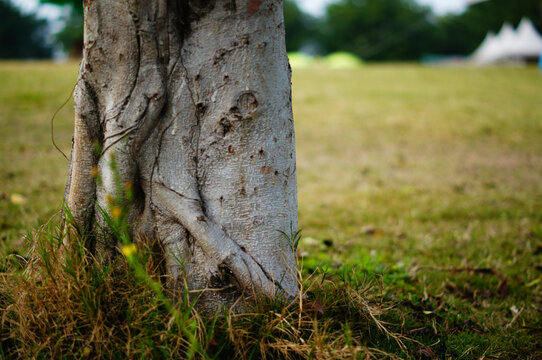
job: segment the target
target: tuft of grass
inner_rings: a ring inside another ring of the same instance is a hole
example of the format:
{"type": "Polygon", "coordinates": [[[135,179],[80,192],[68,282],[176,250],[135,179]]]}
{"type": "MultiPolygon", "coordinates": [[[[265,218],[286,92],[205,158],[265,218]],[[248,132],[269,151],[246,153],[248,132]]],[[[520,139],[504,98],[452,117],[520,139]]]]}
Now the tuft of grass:
{"type": "Polygon", "coordinates": [[[347,358],[392,358],[410,353],[406,343],[415,342],[403,334],[393,332],[387,322],[395,317],[392,303],[384,298],[375,281],[354,269],[335,271],[313,269],[302,278],[304,291],[301,297],[287,302],[262,297],[244,313],[225,312],[212,316],[198,313],[186,289],[173,303],[163,295],[162,285],[168,281],[160,271],[160,254],[155,252],[153,243],[137,241],[137,251],[127,251],[134,243],[124,245],[118,250],[126,255],[110,266],[100,265],[84,245],[85,239],[70,233],[71,246],[62,245],[68,230],[75,228],[50,225],[32,233],[27,239],[32,246],[22,263],[3,258],[0,293],[0,355],[9,358],[170,358],[234,359],[279,358],[289,359],[310,358],[328,359],[347,358]]]}

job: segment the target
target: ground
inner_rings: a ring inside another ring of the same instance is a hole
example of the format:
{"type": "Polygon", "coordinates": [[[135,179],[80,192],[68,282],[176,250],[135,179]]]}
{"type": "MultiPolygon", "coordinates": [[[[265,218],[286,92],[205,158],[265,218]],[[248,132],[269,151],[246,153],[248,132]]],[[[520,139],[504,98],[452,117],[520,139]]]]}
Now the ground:
{"type": "MultiPolygon", "coordinates": [[[[478,358],[538,358],[542,356],[542,150],[542,74],[534,68],[446,68],[389,64],[364,66],[354,70],[296,69],[293,76],[293,98],[297,148],[300,226],[303,236],[299,248],[304,275],[319,272],[353,274],[378,287],[382,298],[396,309],[383,317],[391,330],[411,339],[407,353],[378,341],[370,341],[371,346],[406,357],[467,359],[478,358]]],[[[77,75],[77,64],[19,63],[4,62],[0,64],[0,250],[3,255],[25,252],[24,234],[46,222],[59,211],[69,162],[51,144],[51,117],[69,96],[77,75]]],[[[73,102],[69,101],[54,119],[54,138],[61,150],[69,156],[73,117],[73,102]]],[[[316,299],[318,311],[332,313],[325,300],[316,299]]]]}

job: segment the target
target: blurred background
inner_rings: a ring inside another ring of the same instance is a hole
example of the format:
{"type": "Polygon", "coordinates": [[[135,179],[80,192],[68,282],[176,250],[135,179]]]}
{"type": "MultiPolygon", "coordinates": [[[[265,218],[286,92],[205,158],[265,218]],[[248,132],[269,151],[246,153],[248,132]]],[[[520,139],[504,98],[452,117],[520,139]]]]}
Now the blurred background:
{"type": "MultiPolygon", "coordinates": [[[[470,59],[478,63],[489,63],[515,60],[536,62],[542,50],[542,1],[537,0],[303,0],[285,0],[284,5],[287,45],[294,66],[304,66],[313,58],[340,53],[328,61],[344,65],[358,61],[401,61],[446,62],[470,59]],[[520,50],[518,43],[527,43],[520,50]]],[[[79,57],[82,50],[82,1],[73,0],[0,0],[0,58],[16,59],[27,58],[47,58],[64,59],[68,57],[79,57]]]]}

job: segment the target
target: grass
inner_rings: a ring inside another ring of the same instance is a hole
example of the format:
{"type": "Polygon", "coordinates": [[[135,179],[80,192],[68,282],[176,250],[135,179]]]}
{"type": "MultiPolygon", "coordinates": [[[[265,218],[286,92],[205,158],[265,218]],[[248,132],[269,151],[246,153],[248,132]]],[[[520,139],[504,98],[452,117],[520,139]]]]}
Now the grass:
{"type": "MultiPolygon", "coordinates": [[[[300,304],[258,303],[251,315],[225,315],[209,319],[197,314],[184,299],[179,304],[184,326],[198,339],[196,357],[291,358],[342,358],[535,359],[542,357],[542,102],[542,75],[535,69],[490,68],[484,69],[422,67],[414,65],[369,65],[354,71],[295,70],[293,94],[297,144],[300,221],[304,231],[299,246],[307,298],[300,304]]],[[[190,354],[187,338],[154,291],[139,281],[134,271],[115,271],[94,266],[88,253],[73,254],[75,264],[87,263],[72,270],[44,260],[57,256],[48,244],[62,237],[53,220],[48,228],[26,235],[59,212],[68,163],[50,144],[50,118],[58,106],[68,97],[77,75],[77,64],[29,63],[0,63],[0,197],[0,245],[3,256],[0,280],[0,356],[41,357],[181,357],[190,354]],[[22,261],[15,253],[28,258],[34,266],[19,276],[22,261]]],[[[55,120],[55,139],[63,151],[69,153],[73,107],[67,105],[55,120]]],[[[150,263],[152,251],[140,250],[142,267],[150,263]]]]}

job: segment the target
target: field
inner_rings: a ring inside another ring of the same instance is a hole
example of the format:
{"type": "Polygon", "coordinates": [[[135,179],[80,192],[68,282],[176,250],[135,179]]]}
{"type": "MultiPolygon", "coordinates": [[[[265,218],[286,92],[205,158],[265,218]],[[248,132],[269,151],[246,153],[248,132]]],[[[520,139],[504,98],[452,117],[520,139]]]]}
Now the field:
{"type": "MultiPolygon", "coordinates": [[[[350,274],[370,284],[367,297],[389,303],[393,310],[382,311],[381,320],[389,323],[388,329],[402,338],[407,347],[403,349],[384,333],[373,333],[360,343],[364,356],[439,359],[540,359],[542,353],[542,75],[534,68],[443,68],[391,64],[365,66],[355,70],[294,69],[293,92],[297,149],[300,223],[303,233],[300,249],[304,274],[322,272],[350,274]]],[[[0,63],[0,247],[4,263],[15,254],[26,255],[25,234],[47,222],[60,209],[68,163],[51,143],[51,117],[69,96],[77,75],[77,64],[25,63],[0,63]]],[[[54,120],[54,138],[60,149],[69,156],[71,141],[73,104],[70,100],[54,120]]],[[[333,310],[331,301],[316,299],[323,326],[333,310]]]]}

